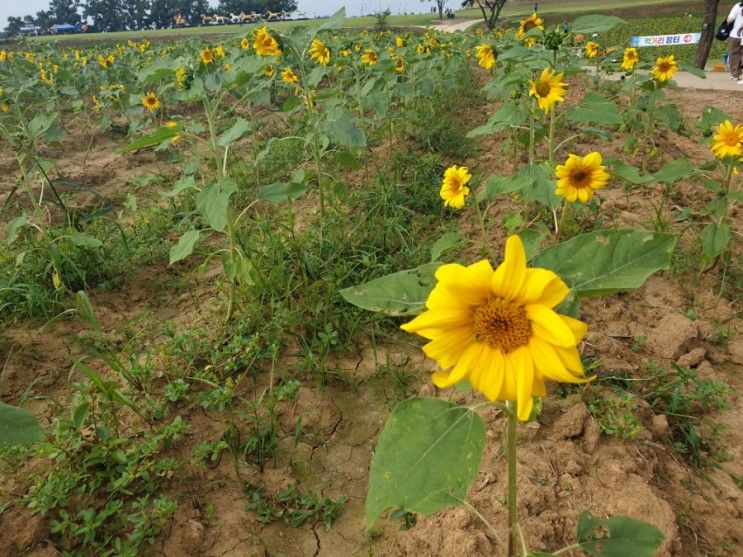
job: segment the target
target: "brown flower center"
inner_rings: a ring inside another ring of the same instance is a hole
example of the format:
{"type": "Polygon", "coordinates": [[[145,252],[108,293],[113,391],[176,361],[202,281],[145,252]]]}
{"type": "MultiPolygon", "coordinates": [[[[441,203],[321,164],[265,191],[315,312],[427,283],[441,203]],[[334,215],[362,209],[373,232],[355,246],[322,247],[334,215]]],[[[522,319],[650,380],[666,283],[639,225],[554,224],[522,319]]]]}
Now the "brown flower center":
{"type": "Polygon", "coordinates": [[[544,81],[540,81],[536,84],[535,88],[538,95],[543,98],[549,96],[551,89],[550,83],[544,81]]]}
{"type": "Polygon", "coordinates": [[[498,298],[494,298],[489,303],[478,308],[474,314],[474,331],[477,340],[507,353],[527,344],[531,335],[531,328],[523,306],[498,298]]]}
{"type": "Polygon", "coordinates": [[[523,27],[523,33],[526,33],[537,26],[533,20],[532,20],[528,20],[524,22],[523,27]]]}
{"type": "Polygon", "coordinates": [[[584,170],[578,170],[571,174],[571,181],[573,186],[577,188],[587,187],[590,177],[590,174],[584,170]]]}
{"type": "Polygon", "coordinates": [[[670,63],[666,62],[662,62],[658,64],[658,68],[659,72],[664,73],[666,73],[670,71],[672,67],[670,63]]]}

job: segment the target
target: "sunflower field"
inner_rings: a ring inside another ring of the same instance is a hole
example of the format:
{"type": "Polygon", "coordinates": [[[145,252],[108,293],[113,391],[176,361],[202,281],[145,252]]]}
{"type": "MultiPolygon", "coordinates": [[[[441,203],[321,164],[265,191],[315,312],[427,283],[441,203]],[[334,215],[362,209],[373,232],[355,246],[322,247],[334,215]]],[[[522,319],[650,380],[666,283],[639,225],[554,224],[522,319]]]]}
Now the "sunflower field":
{"type": "Polygon", "coordinates": [[[138,41],[65,48],[45,42],[0,50],[0,148],[0,555],[134,556],[139,555],[465,555],[622,557],[740,555],[743,550],[743,434],[736,390],[743,383],[741,342],[743,114],[738,91],[682,90],[673,81],[680,70],[700,74],[672,52],[625,48],[628,23],[615,17],[581,16],[569,28],[549,28],[536,12],[513,27],[467,33],[346,29],[342,10],[316,27],[249,26],[220,40],[138,41]]]}

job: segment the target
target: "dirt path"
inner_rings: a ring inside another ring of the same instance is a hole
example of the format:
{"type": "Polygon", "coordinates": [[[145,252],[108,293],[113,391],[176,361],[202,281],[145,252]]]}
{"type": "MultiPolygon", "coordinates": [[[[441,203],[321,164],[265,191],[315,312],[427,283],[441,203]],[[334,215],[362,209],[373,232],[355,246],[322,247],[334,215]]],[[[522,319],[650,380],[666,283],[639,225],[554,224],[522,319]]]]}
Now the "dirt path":
{"type": "Polygon", "coordinates": [[[452,33],[459,31],[464,31],[476,24],[481,20],[469,20],[459,21],[449,20],[445,20],[440,23],[434,25],[428,26],[436,31],[452,33]]]}
{"type": "MultiPolygon", "coordinates": [[[[684,88],[702,90],[715,90],[738,91],[743,92],[743,85],[738,85],[737,81],[729,79],[729,74],[725,72],[717,72],[705,71],[706,78],[699,77],[687,72],[680,72],[675,75],[674,80],[679,88],[684,88]]],[[[603,78],[614,81],[622,79],[624,74],[619,73],[603,76],[603,78]]]]}

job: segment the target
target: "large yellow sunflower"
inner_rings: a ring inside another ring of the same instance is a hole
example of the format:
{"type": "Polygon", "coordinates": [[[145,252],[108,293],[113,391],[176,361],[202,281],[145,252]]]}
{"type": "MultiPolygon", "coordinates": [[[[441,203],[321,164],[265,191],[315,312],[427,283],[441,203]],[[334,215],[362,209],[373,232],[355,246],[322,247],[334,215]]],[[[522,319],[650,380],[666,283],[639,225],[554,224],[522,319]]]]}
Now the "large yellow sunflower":
{"type": "Polygon", "coordinates": [[[718,158],[733,157],[740,158],[742,153],[741,146],[743,143],[743,125],[739,125],[733,126],[732,122],[727,120],[718,125],[713,138],[711,149],[714,155],[718,158]]]}
{"type": "Polygon", "coordinates": [[[280,46],[274,37],[270,33],[266,27],[258,28],[254,33],[254,49],[259,56],[279,56],[281,52],[280,46]]]}
{"type": "Polygon", "coordinates": [[[651,72],[654,78],[659,82],[664,82],[672,79],[675,74],[678,70],[678,66],[676,61],[674,55],[669,55],[669,56],[657,58],[656,63],[651,72]]]}
{"type": "Polygon", "coordinates": [[[330,51],[328,47],[319,39],[316,38],[312,40],[309,52],[311,58],[320,64],[325,66],[329,64],[330,58],[330,51]]]}
{"type": "Polygon", "coordinates": [[[465,185],[470,181],[471,177],[467,167],[453,165],[445,171],[440,193],[441,198],[444,200],[444,205],[459,209],[463,207],[465,202],[465,198],[471,190],[465,185]]]}
{"type": "Polygon", "coordinates": [[[532,29],[537,28],[544,30],[544,23],[542,19],[536,14],[538,13],[534,13],[527,18],[520,21],[519,29],[516,35],[516,37],[520,39],[523,38],[526,33],[532,29]]]}
{"type": "Polygon", "coordinates": [[[141,99],[141,103],[146,109],[154,112],[156,110],[160,107],[160,101],[156,93],[152,91],[146,93],[141,99]]]}
{"type": "Polygon", "coordinates": [[[599,54],[599,48],[600,48],[599,44],[593,41],[588,41],[585,46],[585,53],[587,58],[591,59],[597,57],[599,54]]]}
{"type": "Polygon", "coordinates": [[[367,49],[363,54],[361,58],[363,64],[370,66],[377,64],[379,60],[376,52],[372,49],[367,49]]]}
{"type": "Polygon", "coordinates": [[[534,96],[537,100],[539,107],[546,113],[550,112],[558,102],[564,102],[564,97],[567,85],[567,83],[561,81],[564,73],[557,73],[545,68],[538,79],[534,81],[530,81],[530,88],[529,95],[534,96]]]}
{"type": "Polygon", "coordinates": [[[527,268],[523,242],[515,235],[507,239],[504,260],[495,271],[486,259],[471,265],[447,264],[440,266],[436,273],[437,283],[426,301],[427,311],[400,327],[405,331],[418,334],[431,341],[422,347],[426,355],[436,361],[443,370],[433,374],[433,383],[440,388],[449,387],[465,379],[488,399],[516,401],[518,419],[527,421],[532,409],[532,396],[546,396],[544,378],[571,383],[583,383],[583,367],[577,347],[587,331],[586,325],[580,321],[557,313],[553,310],[568,294],[569,288],[554,272],[540,268],[527,268]]]}
{"type": "Polygon", "coordinates": [[[569,155],[565,165],[557,165],[556,170],[557,183],[555,193],[565,198],[567,202],[572,203],[579,199],[582,203],[587,203],[593,196],[594,190],[602,188],[608,183],[610,176],[602,164],[602,156],[597,152],[592,152],[583,157],[573,154],[569,155]]]}
{"type": "Polygon", "coordinates": [[[476,47],[476,57],[478,61],[479,66],[487,70],[489,70],[495,66],[496,62],[496,56],[494,51],[492,47],[488,44],[481,44],[476,47]]]}
{"type": "Polygon", "coordinates": [[[207,47],[200,51],[199,56],[199,60],[205,65],[207,65],[214,62],[214,54],[211,49],[207,47]]]}
{"type": "Polygon", "coordinates": [[[639,52],[637,48],[629,47],[625,49],[623,56],[623,61],[621,66],[624,70],[628,71],[632,71],[635,67],[639,61],[639,52]]]}

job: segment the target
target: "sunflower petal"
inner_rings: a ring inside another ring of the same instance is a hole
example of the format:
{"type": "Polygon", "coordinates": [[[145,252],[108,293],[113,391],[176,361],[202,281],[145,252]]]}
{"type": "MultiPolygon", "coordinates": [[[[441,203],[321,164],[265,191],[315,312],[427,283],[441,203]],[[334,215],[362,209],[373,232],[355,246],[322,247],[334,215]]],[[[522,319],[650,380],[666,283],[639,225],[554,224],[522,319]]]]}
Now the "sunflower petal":
{"type": "Polygon", "coordinates": [[[534,378],[534,371],[533,362],[529,351],[525,346],[512,352],[508,355],[511,361],[516,378],[517,396],[517,418],[522,421],[527,421],[530,415],[532,407],[532,390],[534,378]]]}
{"type": "Polygon", "coordinates": [[[421,348],[427,356],[436,361],[444,370],[454,366],[473,339],[472,329],[465,327],[448,331],[444,334],[435,338],[421,348]]]}
{"type": "Polygon", "coordinates": [[[478,362],[485,347],[483,343],[472,343],[466,349],[450,373],[438,372],[433,375],[433,380],[435,385],[440,388],[445,388],[453,386],[469,376],[474,365],[478,362]]]}
{"type": "Polygon", "coordinates": [[[452,308],[428,310],[419,315],[409,322],[400,326],[407,332],[416,332],[420,330],[431,329],[439,329],[448,330],[452,328],[457,328],[464,327],[472,323],[472,313],[470,309],[466,308],[452,308]]]}
{"type": "Polygon", "coordinates": [[[550,379],[561,382],[574,383],[578,383],[582,382],[581,378],[577,377],[569,371],[553,346],[536,337],[532,337],[529,342],[529,351],[533,359],[536,370],[542,375],[550,379]]]}
{"type": "Polygon", "coordinates": [[[587,332],[588,327],[585,323],[579,320],[565,315],[559,314],[559,316],[563,321],[572,331],[577,344],[582,341],[587,332]]]}
{"type": "Polygon", "coordinates": [[[556,312],[546,306],[539,304],[531,304],[526,307],[526,313],[527,317],[531,322],[533,333],[547,342],[560,346],[567,347],[576,345],[574,334],[569,327],[556,312]]]}
{"type": "Polygon", "coordinates": [[[516,235],[512,235],[507,240],[504,260],[498,267],[492,276],[491,285],[493,292],[497,295],[507,300],[512,300],[518,293],[521,290],[526,273],[526,256],[523,244],[520,238],[516,235]]]}
{"type": "Polygon", "coordinates": [[[559,304],[569,294],[569,289],[565,283],[552,271],[540,268],[527,268],[525,279],[522,289],[517,298],[520,303],[527,304],[537,303],[552,308],[559,304]]]}

